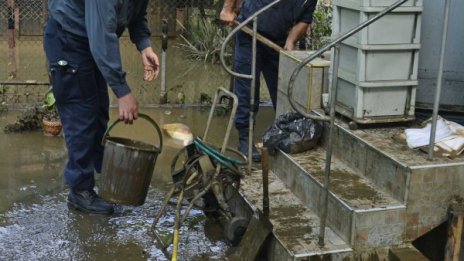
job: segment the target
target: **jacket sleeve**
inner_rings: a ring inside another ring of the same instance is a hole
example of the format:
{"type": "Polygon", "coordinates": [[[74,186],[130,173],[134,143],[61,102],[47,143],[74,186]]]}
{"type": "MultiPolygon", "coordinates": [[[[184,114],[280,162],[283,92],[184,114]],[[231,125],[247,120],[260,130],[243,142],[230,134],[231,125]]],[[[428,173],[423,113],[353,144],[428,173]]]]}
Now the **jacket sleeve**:
{"type": "Polygon", "coordinates": [[[135,1],[135,5],[142,5],[139,7],[137,6],[137,10],[141,10],[138,14],[135,14],[132,20],[128,25],[128,28],[131,41],[135,44],[138,50],[140,51],[152,45],[150,39],[151,34],[148,27],[147,18],[146,19],[147,14],[146,9],[147,11],[148,0],[143,1],[135,1]]]}
{"type": "Polygon", "coordinates": [[[107,83],[112,89],[114,93],[118,98],[130,93],[130,89],[125,78],[126,73],[122,70],[122,66],[119,45],[119,40],[116,33],[118,12],[117,14],[118,0],[85,0],[85,21],[87,34],[91,53],[96,63],[107,83]]]}
{"type": "Polygon", "coordinates": [[[311,24],[313,19],[313,14],[315,10],[317,4],[317,0],[308,0],[303,3],[302,8],[304,11],[300,14],[302,14],[296,22],[298,23],[301,22],[309,24],[311,24]]]}

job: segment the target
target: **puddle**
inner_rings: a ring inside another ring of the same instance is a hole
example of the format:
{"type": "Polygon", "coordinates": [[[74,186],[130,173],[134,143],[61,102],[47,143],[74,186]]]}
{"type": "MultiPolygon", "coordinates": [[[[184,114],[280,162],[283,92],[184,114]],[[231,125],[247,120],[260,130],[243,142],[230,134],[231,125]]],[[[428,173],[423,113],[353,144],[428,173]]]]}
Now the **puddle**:
{"type": "MultiPolygon", "coordinates": [[[[0,252],[4,260],[167,260],[161,251],[157,246],[148,231],[169,187],[170,177],[170,164],[174,155],[182,145],[165,137],[163,151],[158,157],[150,189],[145,204],[139,207],[118,206],[114,215],[110,216],[88,215],[68,210],[66,203],[67,190],[63,183],[62,172],[66,158],[66,153],[62,137],[46,137],[39,131],[16,134],[0,134],[0,191],[3,195],[0,199],[0,252]]],[[[201,211],[193,210],[181,230],[179,260],[226,260],[229,247],[222,235],[222,228],[213,220],[206,219],[201,211]]],[[[180,122],[190,126],[195,134],[202,136],[209,111],[209,107],[202,110],[198,108],[172,108],[141,108],[140,111],[150,116],[160,125],[167,123],[180,122]]],[[[152,126],[147,122],[140,120],[132,125],[116,126],[112,131],[113,136],[122,136],[157,144],[157,136],[152,126]]],[[[221,144],[228,117],[216,117],[213,121],[208,140],[214,144],[221,144]]],[[[258,117],[256,131],[258,137],[273,119],[272,108],[263,108],[258,117]]],[[[174,206],[169,206],[168,212],[159,223],[159,231],[164,234],[170,233],[174,219],[174,206]]],[[[20,112],[14,111],[0,115],[0,128],[12,122],[20,112]]],[[[232,131],[230,145],[236,147],[236,133],[232,131]]],[[[116,110],[111,110],[111,119],[115,119],[116,110]]]]}

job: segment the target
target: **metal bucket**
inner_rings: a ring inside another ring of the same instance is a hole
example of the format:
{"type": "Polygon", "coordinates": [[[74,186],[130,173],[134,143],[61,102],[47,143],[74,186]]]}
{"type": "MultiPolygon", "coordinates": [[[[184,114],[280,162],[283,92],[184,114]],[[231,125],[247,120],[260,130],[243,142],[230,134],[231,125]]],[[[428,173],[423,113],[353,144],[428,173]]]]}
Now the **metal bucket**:
{"type": "Polygon", "coordinates": [[[148,190],[154,169],[157,157],[161,153],[162,145],[162,135],[159,126],[149,116],[139,113],[139,117],[145,119],[153,125],[159,137],[159,146],[152,145],[139,141],[118,137],[112,137],[108,135],[110,131],[120,120],[115,121],[106,131],[103,137],[104,153],[102,165],[102,173],[100,191],[101,197],[110,202],[127,205],[142,205],[145,201],[148,190]]]}

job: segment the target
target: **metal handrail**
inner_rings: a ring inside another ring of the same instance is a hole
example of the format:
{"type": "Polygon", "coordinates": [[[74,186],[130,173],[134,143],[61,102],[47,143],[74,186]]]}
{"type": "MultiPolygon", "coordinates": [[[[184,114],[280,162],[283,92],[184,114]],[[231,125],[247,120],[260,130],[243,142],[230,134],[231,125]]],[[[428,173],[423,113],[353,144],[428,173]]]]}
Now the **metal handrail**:
{"type": "Polygon", "coordinates": [[[443,25],[441,46],[440,55],[439,66],[437,80],[437,86],[436,90],[434,103],[433,107],[432,120],[431,131],[429,140],[428,157],[429,161],[433,158],[434,150],[434,146],[437,126],[438,114],[441,93],[442,87],[442,81],[444,62],[445,53],[447,37],[448,27],[448,21],[449,17],[450,5],[451,0],[445,0],[445,4],[443,25]]]}
{"type": "Polygon", "coordinates": [[[220,59],[223,66],[226,71],[232,75],[236,77],[247,79],[251,80],[250,96],[249,125],[248,142],[249,140],[248,149],[248,158],[247,156],[248,164],[248,172],[251,172],[252,166],[252,152],[254,125],[254,115],[256,84],[256,67],[257,39],[258,31],[257,33],[258,15],[259,15],[269,9],[273,6],[282,1],[283,0],[276,0],[267,5],[249,17],[244,21],[237,25],[228,35],[225,39],[221,47],[220,55],[220,59]],[[225,58],[225,51],[226,45],[236,33],[247,25],[253,19],[252,46],[252,54],[251,75],[243,74],[238,73],[233,71],[226,65],[225,58]]]}
{"type": "MultiPolygon", "coordinates": [[[[333,136],[335,117],[335,107],[337,91],[336,84],[338,71],[340,43],[366,27],[409,0],[399,0],[374,16],[347,32],[341,35],[325,46],[310,55],[297,65],[290,78],[288,86],[288,100],[293,109],[305,117],[310,119],[330,122],[330,127],[326,155],[326,159],[324,183],[324,192],[323,204],[320,216],[319,245],[324,246],[325,231],[327,215],[329,188],[332,150],[333,136]],[[333,68],[330,103],[330,113],[329,117],[323,116],[318,116],[307,112],[297,107],[293,99],[293,86],[298,75],[304,66],[327,51],[335,47],[333,68]]],[[[256,50],[257,20],[258,15],[264,12],[282,0],[276,0],[258,11],[234,28],[225,39],[221,48],[220,57],[221,62],[226,71],[232,75],[238,77],[252,80],[251,86],[250,107],[254,106],[255,80],[256,74],[255,68],[256,50]],[[240,30],[248,24],[253,19],[253,26],[252,75],[247,75],[234,72],[226,65],[224,56],[226,43],[240,30]]],[[[253,110],[250,109],[250,126],[249,141],[252,141],[253,115],[253,110]]],[[[249,164],[248,169],[251,170],[251,144],[250,142],[248,153],[249,164]]]]}
{"type": "MultiPolygon", "coordinates": [[[[250,22],[256,18],[262,13],[269,9],[276,4],[282,1],[283,0],[277,0],[273,2],[272,2],[255,13],[242,22],[237,25],[227,36],[224,41],[221,47],[220,54],[220,60],[225,70],[230,74],[237,77],[248,79],[252,79],[252,75],[241,74],[233,71],[227,66],[225,59],[225,51],[227,43],[230,41],[233,36],[250,22]]],[[[257,31],[253,30],[254,35],[253,39],[254,37],[256,40],[257,31]]],[[[254,24],[257,24],[257,21],[254,21],[254,24]]]]}
{"type": "Polygon", "coordinates": [[[335,106],[337,94],[337,85],[339,61],[339,53],[340,43],[356,33],[379,19],[409,0],[399,0],[376,15],[347,32],[341,35],[325,46],[310,55],[297,65],[290,78],[288,86],[288,100],[293,109],[305,117],[315,120],[324,121],[328,121],[330,126],[329,133],[328,142],[326,150],[325,169],[323,185],[323,189],[322,208],[320,212],[320,221],[318,243],[320,246],[324,246],[325,242],[325,231],[327,218],[329,190],[332,155],[333,141],[333,136],[335,121],[335,106]],[[333,65],[332,81],[330,91],[330,99],[329,108],[330,112],[329,117],[323,115],[319,116],[314,114],[309,113],[297,107],[293,98],[293,87],[296,79],[299,73],[305,65],[321,55],[325,52],[335,46],[334,56],[332,58],[334,62],[333,65]]]}

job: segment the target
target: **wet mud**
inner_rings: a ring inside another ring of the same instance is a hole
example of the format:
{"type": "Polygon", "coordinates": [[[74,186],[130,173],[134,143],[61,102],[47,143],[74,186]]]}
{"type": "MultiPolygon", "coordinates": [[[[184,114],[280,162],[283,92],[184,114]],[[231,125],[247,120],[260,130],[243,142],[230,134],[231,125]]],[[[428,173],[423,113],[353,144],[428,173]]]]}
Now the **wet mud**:
{"type": "MultiPolygon", "coordinates": [[[[110,216],[84,214],[68,209],[66,202],[68,190],[63,181],[63,171],[66,159],[66,152],[63,137],[47,137],[40,131],[28,131],[28,132],[9,134],[0,133],[0,200],[0,251],[2,260],[167,260],[149,232],[154,218],[166,193],[170,187],[170,164],[174,154],[183,146],[174,140],[164,137],[163,151],[159,156],[145,204],[139,207],[117,206],[114,214],[110,216]]],[[[193,209],[181,229],[179,260],[227,260],[228,243],[224,240],[220,223],[205,217],[201,211],[193,209]]],[[[202,136],[210,108],[141,108],[141,111],[153,118],[159,125],[175,122],[181,122],[191,127],[194,134],[202,136]]],[[[155,133],[149,123],[137,121],[132,125],[125,125],[115,128],[111,135],[129,137],[152,144],[157,144],[155,133]]],[[[213,143],[221,143],[228,117],[218,117],[213,120],[209,140],[213,143]]],[[[168,205],[167,213],[158,224],[158,233],[167,236],[171,233],[174,220],[174,205],[168,205]]],[[[262,133],[273,116],[272,109],[264,109],[260,117],[264,117],[265,124],[257,124],[257,136],[262,133]]],[[[11,111],[0,116],[0,128],[15,120],[20,111],[11,111]]],[[[236,134],[232,132],[230,146],[236,146],[236,134]]],[[[111,120],[115,120],[116,110],[111,110],[111,120]]],[[[102,181],[97,174],[97,186],[102,181]]]]}

